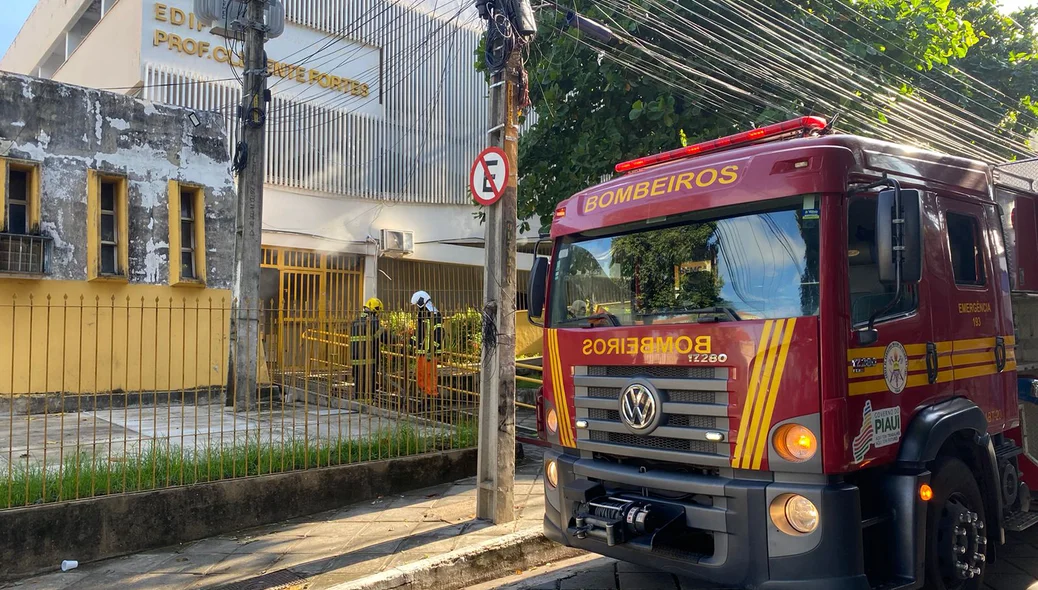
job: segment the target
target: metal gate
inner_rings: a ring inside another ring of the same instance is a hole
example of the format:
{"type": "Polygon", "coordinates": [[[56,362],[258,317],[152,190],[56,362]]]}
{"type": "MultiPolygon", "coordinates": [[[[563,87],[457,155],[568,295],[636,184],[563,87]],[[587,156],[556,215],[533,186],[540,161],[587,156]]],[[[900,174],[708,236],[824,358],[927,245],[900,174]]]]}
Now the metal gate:
{"type": "Polygon", "coordinates": [[[362,309],[363,279],[363,258],[357,255],[273,247],[263,247],[263,268],[277,270],[278,295],[268,312],[272,321],[268,321],[267,348],[275,352],[276,373],[283,377],[287,373],[299,374],[312,371],[311,358],[326,359],[337,364],[345,359],[332,358],[340,355],[339,346],[328,346],[326,334],[343,332],[362,309]]]}

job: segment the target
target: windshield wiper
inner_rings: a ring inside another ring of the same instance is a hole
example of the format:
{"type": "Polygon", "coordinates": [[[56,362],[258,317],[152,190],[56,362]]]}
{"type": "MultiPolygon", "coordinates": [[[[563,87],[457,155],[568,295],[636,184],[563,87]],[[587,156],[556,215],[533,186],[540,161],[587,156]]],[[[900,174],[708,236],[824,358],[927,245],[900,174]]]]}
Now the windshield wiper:
{"type": "Polygon", "coordinates": [[[608,312],[601,312],[589,316],[578,318],[573,318],[560,321],[558,326],[580,322],[587,322],[587,325],[579,326],[583,328],[592,328],[591,322],[598,320],[609,320],[612,326],[620,326],[622,325],[618,317],[608,312]]]}
{"type": "Polygon", "coordinates": [[[687,309],[679,309],[653,313],[643,314],[643,317],[648,316],[654,316],[690,314],[701,314],[696,322],[703,323],[730,321],[742,321],[738,314],[733,308],[718,306],[716,307],[699,308],[687,309]]]}

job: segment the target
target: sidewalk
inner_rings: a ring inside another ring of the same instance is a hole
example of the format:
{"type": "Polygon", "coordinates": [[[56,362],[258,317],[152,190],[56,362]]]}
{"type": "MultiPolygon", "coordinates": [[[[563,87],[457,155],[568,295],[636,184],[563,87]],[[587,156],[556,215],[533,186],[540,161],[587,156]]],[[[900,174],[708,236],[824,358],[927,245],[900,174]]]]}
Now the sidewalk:
{"type": "Polygon", "coordinates": [[[173,547],[82,565],[78,569],[29,578],[2,587],[40,590],[89,589],[179,590],[222,587],[266,589],[271,588],[306,588],[320,590],[456,550],[468,548],[514,532],[540,530],[543,517],[542,462],[540,449],[525,444],[526,460],[517,466],[515,498],[518,519],[513,523],[497,526],[475,519],[475,478],[355,505],[301,519],[173,547]]]}

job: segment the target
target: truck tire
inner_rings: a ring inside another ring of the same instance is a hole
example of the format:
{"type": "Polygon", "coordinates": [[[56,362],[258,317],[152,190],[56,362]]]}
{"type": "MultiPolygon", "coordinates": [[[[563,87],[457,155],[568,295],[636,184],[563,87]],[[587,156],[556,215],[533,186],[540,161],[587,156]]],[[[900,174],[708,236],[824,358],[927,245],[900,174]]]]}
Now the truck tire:
{"type": "Polygon", "coordinates": [[[984,502],[975,476],[965,463],[958,458],[945,456],[937,458],[932,467],[931,485],[934,495],[927,505],[926,574],[925,590],[980,590],[983,586],[987,549],[984,502]]]}

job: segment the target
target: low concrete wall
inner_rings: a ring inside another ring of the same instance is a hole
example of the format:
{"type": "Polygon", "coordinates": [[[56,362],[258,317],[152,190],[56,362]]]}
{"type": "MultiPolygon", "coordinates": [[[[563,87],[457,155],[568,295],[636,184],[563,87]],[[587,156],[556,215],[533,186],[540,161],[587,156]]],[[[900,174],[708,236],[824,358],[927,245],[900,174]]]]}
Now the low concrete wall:
{"type": "Polygon", "coordinates": [[[11,396],[0,397],[0,412],[10,412],[18,415],[52,413],[66,413],[117,410],[129,407],[174,405],[179,406],[207,405],[223,403],[224,395],[222,387],[208,387],[179,391],[163,391],[86,393],[82,394],[70,393],[22,394],[11,396]]]}
{"type": "Polygon", "coordinates": [[[373,498],[470,477],[476,471],[476,449],[469,449],[259,477],[232,479],[207,484],[0,511],[0,580],[10,580],[57,569],[63,559],[74,559],[83,563],[185,542],[325,511],[373,498]]]}

